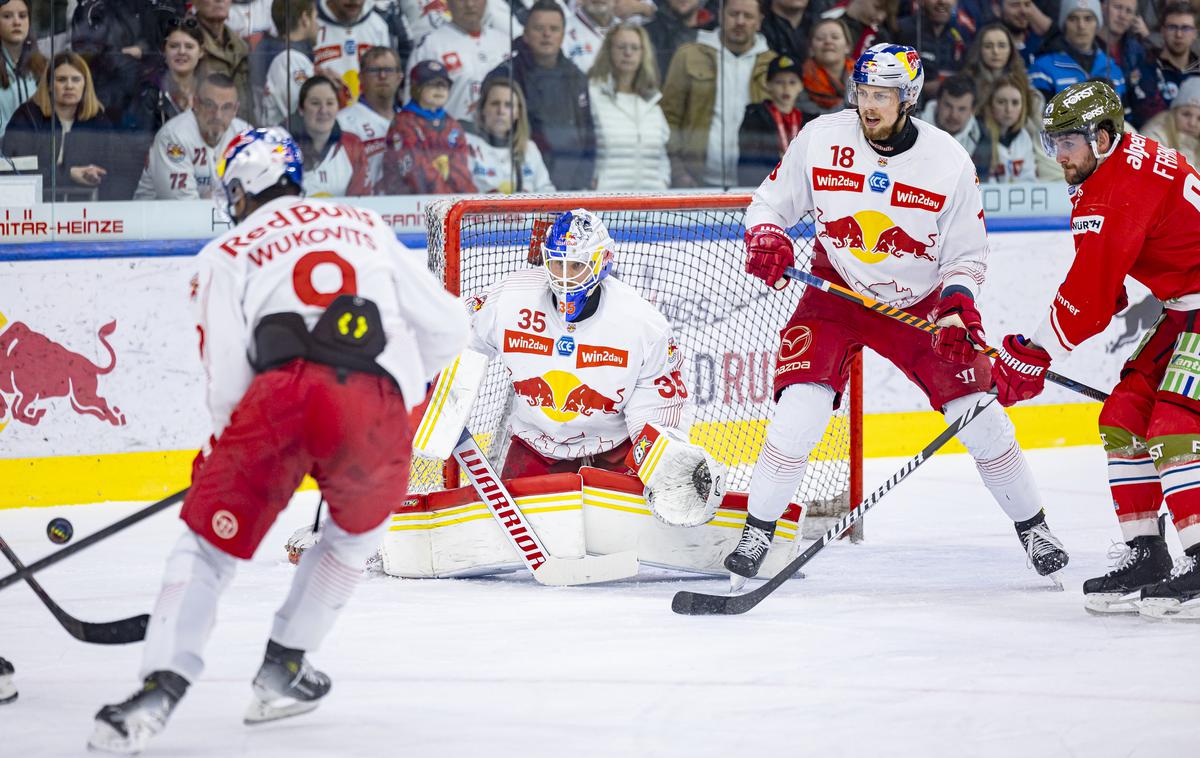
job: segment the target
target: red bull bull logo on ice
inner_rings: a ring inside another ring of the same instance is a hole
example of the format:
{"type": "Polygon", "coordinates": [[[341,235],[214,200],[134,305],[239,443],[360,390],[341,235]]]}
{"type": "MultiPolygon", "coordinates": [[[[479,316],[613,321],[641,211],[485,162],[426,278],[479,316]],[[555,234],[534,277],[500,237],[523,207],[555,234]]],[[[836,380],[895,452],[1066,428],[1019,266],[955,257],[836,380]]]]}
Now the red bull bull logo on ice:
{"type": "Polygon", "coordinates": [[[620,413],[620,406],[623,402],[623,389],[618,391],[615,398],[609,397],[582,382],[575,375],[565,371],[552,370],[543,375],[513,381],[513,388],[516,395],[524,399],[530,407],[539,409],[549,418],[558,422],[570,421],[581,415],[587,417],[597,413],[610,414],[620,413]]]}

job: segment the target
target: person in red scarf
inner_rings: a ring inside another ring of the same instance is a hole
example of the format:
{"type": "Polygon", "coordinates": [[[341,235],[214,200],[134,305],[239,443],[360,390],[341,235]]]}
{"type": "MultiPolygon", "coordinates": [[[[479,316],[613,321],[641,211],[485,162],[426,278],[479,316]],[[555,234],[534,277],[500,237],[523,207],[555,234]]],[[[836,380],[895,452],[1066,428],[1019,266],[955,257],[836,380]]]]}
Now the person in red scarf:
{"type": "Polygon", "coordinates": [[[804,91],[800,62],[787,56],[779,56],[769,61],[766,88],[770,98],[759,103],[747,105],[739,133],[738,186],[757,187],[778,163],[791,141],[800,131],[806,117],[796,105],[804,91]]]}
{"type": "Polygon", "coordinates": [[[850,47],[849,34],[845,25],[840,19],[823,19],[816,22],[810,31],[809,58],[804,62],[802,70],[802,82],[812,108],[805,111],[816,115],[838,111],[846,107],[845,98],[846,84],[853,69],[854,59],[849,56],[850,47]]]}

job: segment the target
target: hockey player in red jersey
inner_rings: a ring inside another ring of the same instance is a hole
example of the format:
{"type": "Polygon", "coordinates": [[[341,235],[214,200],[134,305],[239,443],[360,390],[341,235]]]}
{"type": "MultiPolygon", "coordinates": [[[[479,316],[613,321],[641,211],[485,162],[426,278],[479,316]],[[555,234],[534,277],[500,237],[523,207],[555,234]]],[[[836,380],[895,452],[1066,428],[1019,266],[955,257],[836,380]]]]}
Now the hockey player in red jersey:
{"type": "MultiPolygon", "coordinates": [[[[924,392],[933,408],[956,420],[991,387],[990,362],[973,348],[984,334],[975,296],[984,280],[988,250],[981,199],[971,158],[949,134],[910,115],[925,81],[919,54],[911,47],[883,44],[870,48],[857,61],[847,91],[852,108],[811,120],[791,143],[778,166],[756,190],[745,219],[748,272],[774,286],[782,286],[785,268],[794,264],[794,244],[785,231],[811,211],[816,220],[814,272],[825,279],[930,319],[943,327],[934,338],[884,316],[814,289],[806,291],[782,332],[774,382],[776,409],[750,483],[747,524],[736,550],[724,561],[733,578],[755,576],[763,562],[777,521],[803,478],[809,454],[819,441],[847,383],[851,359],[866,346],[888,359],[924,392]]],[[[1004,410],[993,403],[957,435],[975,460],[983,482],[1012,522],[1030,563],[1042,575],[1051,575],[1067,564],[1068,555],[1048,528],[1033,477],[1004,410]]]]}
{"type": "Polygon", "coordinates": [[[1043,119],[1043,146],[1063,167],[1072,191],[1071,229],[1077,254],[1043,321],[1030,340],[1018,335],[1005,336],[994,376],[1002,404],[1008,405],[1040,395],[1051,359],[1062,359],[1087,339],[1102,331],[1127,302],[1123,281],[1127,275],[1142,283],[1166,305],[1164,315],[1123,366],[1120,381],[1102,408],[1098,426],[1108,459],[1109,485],[1127,547],[1110,573],[1084,583],[1085,607],[1096,612],[1139,612],[1152,615],[1200,614],[1200,322],[1200,175],[1180,153],[1134,133],[1124,134],[1122,102],[1106,83],[1086,82],[1065,88],[1047,104],[1043,119]],[[1156,517],[1164,496],[1186,554],[1174,567],[1156,517]]]}
{"type": "Polygon", "coordinates": [[[205,246],[198,257],[192,292],[214,432],[193,467],[193,479],[180,514],[187,528],[168,556],[161,591],[148,627],[141,668],[144,685],[126,701],[100,709],[89,747],[114,753],[137,753],[163,728],[180,698],[202,672],[204,647],[214,625],[218,599],[233,577],[238,559],[248,560],[307,473],[316,480],[330,509],[322,540],[303,555],[288,596],[276,614],[245,722],[257,723],[311,711],[330,690],[330,678],[310,665],[305,653],[319,646],[352,594],[366,557],[377,548],[384,523],[406,490],[410,458],[409,411],[424,399],[427,383],[467,345],[468,323],[460,301],[446,293],[424,264],[424,256],[405,249],[375,211],[301,197],[302,164],[297,146],[282,129],[245,130],[230,143],[217,167],[217,191],[237,225],[205,246]]]}

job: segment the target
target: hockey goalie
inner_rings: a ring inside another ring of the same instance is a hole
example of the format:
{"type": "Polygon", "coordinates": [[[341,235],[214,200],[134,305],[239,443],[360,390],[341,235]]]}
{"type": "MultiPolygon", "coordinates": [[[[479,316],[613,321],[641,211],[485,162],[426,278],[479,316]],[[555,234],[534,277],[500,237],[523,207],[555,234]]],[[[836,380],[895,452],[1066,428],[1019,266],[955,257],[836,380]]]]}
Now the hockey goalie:
{"type": "MultiPolygon", "coordinates": [[[[514,272],[466,300],[472,325],[470,349],[442,375],[415,439],[417,452],[445,458],[434,438],[453,444],[458,440],[488,361],[498,360],[505,369],[513,400],[507,431],[510,439],[499,475],[551,554],[570,557],[636,550],[638,561],[675,568],[720,572],[721,547],[733,548],[744,517],[744,496],[724,492],[725,467],[701,447],[690,442],[684,422],[689,396],[683,372],[683,354],[665,317],[630,286],[614,276],[614,242],[600,216],[581,208],[558,215],[541,244],[541,266],[514,272]]],[[[522,568],[494,519],[489,518],[479,486],[466,486],[411,499],[393,518],[382,553],[385,572],[400,576],[467,576],[522,568]]],[[[792,553],[795,527],[784,530],[781,560],[792,553]]],[[[801,518],[798,505],[790,514],[794,522],[801,518]]]]}

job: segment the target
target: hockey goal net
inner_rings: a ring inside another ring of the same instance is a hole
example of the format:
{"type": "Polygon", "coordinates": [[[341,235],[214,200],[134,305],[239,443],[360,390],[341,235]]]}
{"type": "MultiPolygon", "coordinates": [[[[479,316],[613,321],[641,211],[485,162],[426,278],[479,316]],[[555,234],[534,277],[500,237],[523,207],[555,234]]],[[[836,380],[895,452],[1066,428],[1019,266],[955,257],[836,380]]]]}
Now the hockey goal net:
{"type": "MultiPolygon", "coordinates": [[[[706,194],[670,196],[527,196],[437,200],[426,208],[430,265],[451,292],[465,296],[479,293],[508,274],[531,265],[531,251],[540,255],[540,240],[556,215],[578,207],[599,213],[616,244],[614,276],[634,287],[669,320],[685,356],[686,378],[693,403],[683,422],[692,439],[730,467],[729,489],[746,492],[773,408],[772,383],[780,330],[790,316],[803,289],[798,284],[776,293],[744,273],[743,214],[750,196],[706,194]]],[[[850,387],[813,456],[799,497],[810,506],[809,516],[839,516],[861,499],[861,367],[856,359],[850,387]]],[[[492,361],[469,426],[497,468],[501,468],[508,441],[506,426],[515,398],[500,361],[492,361]]],[[[414,458],[413,491],[460,485],[457,470],[444,462],[414,458]]],[[[808,267],[812,254],[812,224],[807,218],[789,232],[797,241],[797,267],[808,267]]]]}

